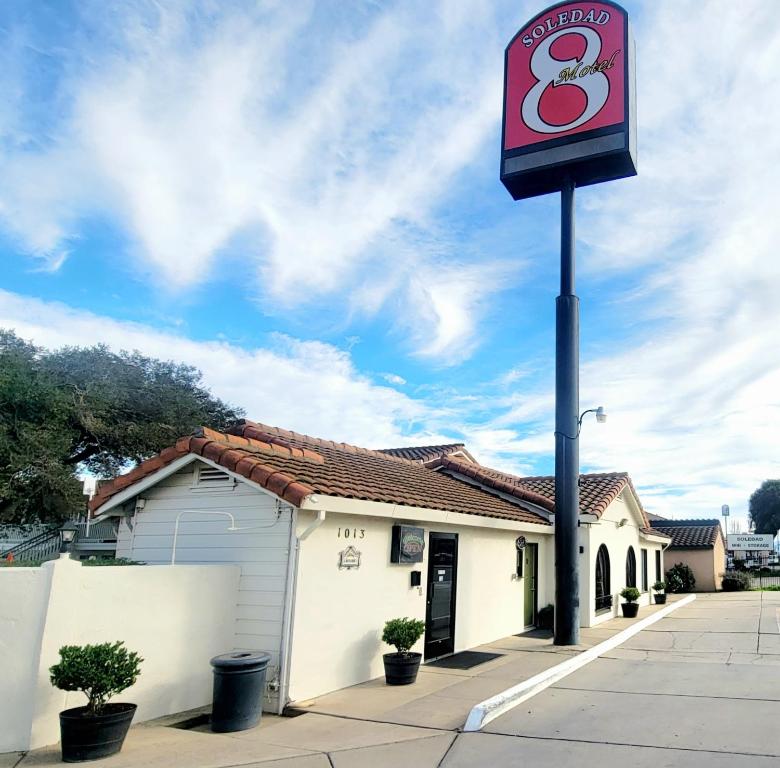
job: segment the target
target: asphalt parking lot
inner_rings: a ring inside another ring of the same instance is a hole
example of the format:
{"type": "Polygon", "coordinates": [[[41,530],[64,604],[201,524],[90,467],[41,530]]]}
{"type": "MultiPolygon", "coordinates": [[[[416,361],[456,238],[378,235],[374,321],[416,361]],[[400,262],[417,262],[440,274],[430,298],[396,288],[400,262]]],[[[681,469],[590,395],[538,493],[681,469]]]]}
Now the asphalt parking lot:
{"type": "Polygon", "coordinates": [[[459,735],[441,764],[446,768],[462,768],[479,765],[524,766],[598,765],[603,766],[711,766],[777,766],[780,749],[780,592],[705,594],[552,687],[487,725],[482,733],[459,735]]]}

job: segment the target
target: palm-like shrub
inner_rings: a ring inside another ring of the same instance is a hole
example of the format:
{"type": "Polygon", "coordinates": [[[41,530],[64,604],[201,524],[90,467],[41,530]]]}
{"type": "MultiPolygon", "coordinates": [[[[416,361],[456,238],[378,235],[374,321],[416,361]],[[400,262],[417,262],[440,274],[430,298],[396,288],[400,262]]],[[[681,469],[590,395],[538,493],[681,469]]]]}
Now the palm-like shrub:
{"type": "Polygon", "coordinates": [[[382,636],[382,640],[389,645],[395,646],[398,653],[407,654],[414,645],[425,632],[425,626],[424,621],[407,618],[396,618],[386,622],[382,636]]]}
{"type": "Polygon", "coordinates": [[[55,687],[67,691],[82,691],[88,698],[87,711],[90,715],[100,715],[109,698],[133,685],[139,676],[142,659],[137,653],[127,650],[122,641],[92,645],[78,646],[64,646],[60,648],[60,661],[50,668],[50,680],[55,687]]]}
{"type": "Polygon", "coordinates": [[[693,591],[696,581],[694,573],[689,566],[683,563],[677,563],[666,572],[666,591],[673,593],[681,593],[693,591]]]}

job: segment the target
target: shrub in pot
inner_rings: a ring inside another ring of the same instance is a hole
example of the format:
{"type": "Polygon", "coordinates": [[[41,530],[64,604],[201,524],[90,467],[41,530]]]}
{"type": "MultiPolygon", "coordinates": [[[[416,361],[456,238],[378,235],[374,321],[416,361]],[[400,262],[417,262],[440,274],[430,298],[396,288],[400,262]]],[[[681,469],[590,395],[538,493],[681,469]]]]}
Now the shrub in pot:
{"type": "Polygon", "coordinates": [[[666,592],[665,594],[666,585],[664,581],[658,581],[653,584],[652,588],[654,592],[654,600],[656,604],[666,604],[666,592]]]}
{"type": "Polygon", "coordinates": [[[537,627],[541,629],[552,630],[554,629],[554,605],[549,604],[539,610],[537,616],[537,627]]]}
{"type": "Polygon", "coordinates": [[[421,659],[421,654],[409,651],[425,632],[425,625],[423,621],[407,618],[396,618],[386,622],[381,639],[389,645],[395,646],[397,652],[383,654],[386,681],[387,685],[404,685],[414,683],[416,679],[421,659]]]}
{"type": "Polygon", "coordinates": [[[689,566],[683,563],[677,563],[666,572],[666,591],[673,593],[681,593],[693,591],[696,581],[694,573],[689,566]]]}
{"type": "Polygon", "coordinates": [[[626,602],[620,604],[624,618],[632,618],[637,616],[639,607],[637,601],[639,599],[641,592],[635,587],[627,587],[622,590],[620,594],[626,602]]]}
{"type": "Polygon", "coordinates": [[[84,646],[63,646],[60,650],[60,661],[50,668],[50,680],[55,687],[67,691],[82,691],[88,699],[87,705],[66,710],[60,713],[62,759],[66,762],[77,762],[105,757],[120,751],[137,706],[127,703],[107,703],[111,697],[134,684],[138,677],[143,659],[136,653],[126,649],[122,641],[84,646]]]}
{"type": "Polygon", "coordinates": [[[723,591],[742,591],[751,589],[751,578],[747,573],[735,571],[736,572],[728,572],[723,575],[721,587],[723,591]]]}

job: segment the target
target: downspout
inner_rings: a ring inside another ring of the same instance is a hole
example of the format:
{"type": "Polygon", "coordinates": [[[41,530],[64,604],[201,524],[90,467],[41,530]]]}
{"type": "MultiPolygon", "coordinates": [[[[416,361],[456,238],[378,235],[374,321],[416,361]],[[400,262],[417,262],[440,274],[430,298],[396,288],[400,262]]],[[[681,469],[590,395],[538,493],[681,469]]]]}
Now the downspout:
{"type": "Polygon", "coordinates": [[[298,511],[296,508],[291,516],[290,543],[287,576],[287,590],[285,602],[282,649],[283,653],[280,663],[280,687],[278,701],[278,714],[281,715],[288,702],[293,631],[300,546],[300,542],[305,540],[318,528],[323,524],[326,518],[326,510],[318,510],[316,518],[312,522],[299,536],[295,535],[298,511]]]}
{"type": "Polygon", "coordinates": [[[289,698],[290,663],[292,646],[293,619],[294,615],[298,564],[299,541],[295,534],[298,510],[294,508],[291,514],[288,554],[288,560],[281,649],[277,714],[282,715],[289,698]]]}

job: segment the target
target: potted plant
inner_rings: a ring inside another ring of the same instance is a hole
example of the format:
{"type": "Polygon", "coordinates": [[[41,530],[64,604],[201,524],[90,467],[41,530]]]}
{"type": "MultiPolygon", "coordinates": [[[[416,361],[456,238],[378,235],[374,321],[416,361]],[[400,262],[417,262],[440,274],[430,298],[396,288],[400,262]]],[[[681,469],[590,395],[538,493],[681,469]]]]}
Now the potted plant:
{"type": "Polygon", "coordinates": [[[122,641],[84,646],[63,646],[60,650],[60,661],[50,668],[50,680],[55,687],[67,691],[81,691],[88,697],[87,705],[69,709],[60,713],[62,759],[66,762],[78,762],[106,757],[120,751],[137,706],[127,703],[107,703],[109,698],[134,684],[138,677],[142,659],[137,653],[126,650],[122,641]]]}
{"type": "Polygon", "coordinates": [[[407,685],[415,682],[421,659],[421,654],[409,651],[425,632],[425,625],[423,621],[407,618],[396,618],[386,622],[381,639],[389,645],[395,646],[397,652],[383,654],[386,681],[387,685],[407,685]]]}
{"type": "Polygon", "coordinates": [[[652,588],[654,592],[654,602],[657,604],[665,604],[667,597],[665,591],[666,585],[664,581],[660,580],[653,584],[652,588]]]}
{"type": "Polygon", "coordinates": [[[626,602],[621,603],[621,607],[624,618],[633,618],[637,616],[639,607],[637,600],[639,599],[641,592],[635,587],[627,587],[622,590],[620,594],[626,602]]]}

